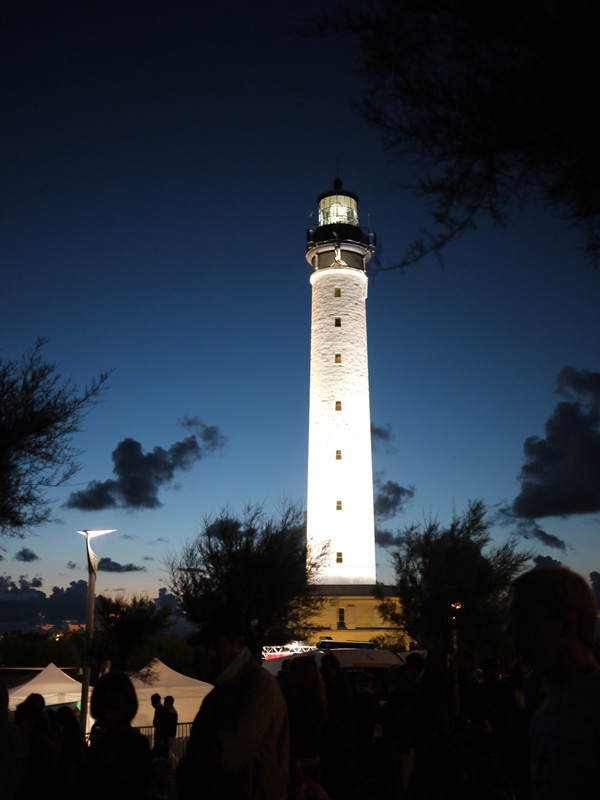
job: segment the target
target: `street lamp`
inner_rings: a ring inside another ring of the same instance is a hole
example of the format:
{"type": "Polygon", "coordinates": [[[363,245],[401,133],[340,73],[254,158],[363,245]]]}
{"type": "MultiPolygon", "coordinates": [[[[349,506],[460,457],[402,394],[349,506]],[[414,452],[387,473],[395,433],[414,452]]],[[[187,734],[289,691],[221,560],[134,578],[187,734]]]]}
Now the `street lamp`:
{"type": "Polygon", "coordinates": [[[91,657],[91,641],[93,634],[94,600],[95,596],[95,586],[98,563],[98,557],[91,548],[90,539],[96,536],[116,532],[116,528],[109,530],[81,530],[77,532],[85,536],[88,567],[88,583],[86,613],[85,643],[82,688],[80,722],[83,733],[86,734],[88,703],[91,667],[90,661],[91,657]]]}
{"type": "Polygon", "coordinates": [[[458,647],[457,616],[462,607],[462,603],[458,602],[453,602],[451,606],[454,615],[449,619],[452,623],[452,646],[453,650],[452,657],[453,691],[453,701],[455,718],[458,718],[460,711],[460,700],[459,683],[457,657],[458,647]]]}

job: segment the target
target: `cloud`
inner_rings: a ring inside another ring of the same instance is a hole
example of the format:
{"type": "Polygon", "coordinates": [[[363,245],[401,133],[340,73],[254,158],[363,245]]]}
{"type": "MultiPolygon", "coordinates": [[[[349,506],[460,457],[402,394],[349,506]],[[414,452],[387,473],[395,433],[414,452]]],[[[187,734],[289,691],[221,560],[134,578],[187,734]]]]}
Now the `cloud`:
{"type": "Polygon", "coordinates": [[[375,539],[376,545],[387,549],[399,546],[403,540],[403,534],[398,531],[394,533],[391,531],[382,529],[376,526],[375,533],[375,539]]]}
{"type": "Polygon", "coordinates": [[[158,537],[157,539],[150,542],[149,544],[152,545],[159,543],[168,543],[169,540],[163,537],[158,537]]]}
{"type": "Polygon", "coordinates": [[[373,450],[378,450],[382,445],[385,452],[390,453],[393,449],[390,445],[395,436],[392,431],[392,427],[389,423],[382,426],[378,426],[372,423],[371,424],[371,442],[373,450]]]}
{"type": "Polygon", "coordinates": [[[406,503],[414,498],[415,494],[415,486],[410,486],[407,488],[400,486],[397,482],[389,480],[385,482],[375,479],[376,492],[374,499],[374,510],[376,519],[380,520],[384,520],[394,516],[403,511],[406,503]]]}
{"type": "Polygon", "coordinates": [[[567,399],[558,404],[545,426],[545,438],[531,436],[524,442],[524,462],[518,477],[522,488],[510,507],[513,516],[528,519],[591,513],[600,511],[600,374],[565,366],[558,375],[556,392],[567,399]]]}
{"type": "Polygon", "coordinates": [[[72,570],[79,569],[80,567],[79,563],[72,561],[68,561],[66,565],[66,568],[72,570]]]}
{"type": "Polygon", "coordinates": [[[196,418],[186,417],[178,422],[180,426],[193,432],[182,440],[172,444],[168,450],[156,445],[151,452],[143,452],[142,445],[130,437],[120,442],[112,453],[114,478],[103,481],[91,481],[85,489],[71,493],[64,507],[87,511],[94,511],[116,508],[135,510],[160,508],[162,504],[158,496],[159,489],[172,484],[177,474],[190,468],[207,454],[223,447],[227,441],[216,426],[207,426],[196,418]]]}
{"type": "MultiPolygon", "coordinates": [[[[0,580],[0,632],[17,631],[40,631],[42,626],[52,625],[56,630],[69,630],[69,624],[83,625],[85,621],[87,590],[86,580],[71,581],[67,588],[54,587],[48,596],[41,590],[42,580],[38,576],[31,581],[21,575],[18,580],[14,580],[8,575],[1,575],[0,580]]],[[[175,621],[181,628],[181,632],[175,627],[174,632],[183,635],[188,634],[191,628],[183,619],[181,609],[173,595],[167,593],[167,589],[161,588],[153,601],[159,608],[171,606],[175,621]]],[[[96,597],[96,609],[101,600],[96,597]]]]}
{"type": "Polygon", "coordinates": [[[515,518],[511,508],[505,506],[500,509],[494,523],[505,525],[514,525],[515,529],[514,534],[528,540],[536,540],[547,547],[560,550],[564,553],[568,546],[566,542],[558,537],[545,531],[535,520],[515,518]]]}
{"type": "MultiPolygon", "coordinates": [[[[51,594],[47,597],[42,612],[47,623],[57,625],[66,620],[81,624],[85,623],[85,613],[87,597],[87,580],[71,581],[67,588],[53,587],[51,594]]],[[[96,606],[98,601],[96,598],[96,606]]]]}
{"type": "Polygon", "coordinates": [[[166,607],[170,608],[173,613],[181,613],[181,606],[175,596],[167,591],[168,590],[164,587],[159,588],[158,597],[153,600],[158,610],[166,607]]]}
{"type": "Polygon", "coordinates": [[[533,558],[533,562],[536,567],[557,567],[562,566],[562,562],[561,562],[549,556],[538,555],[533,558]]]}
{"type": "Polygon", "coordinates": [[[124,540],[132,540],[138,538],[137,535],[129,534],[123,534],[118,537],[124,540]]]}
{"type": "Polygon", "coordinates": [[[221,432],[217,426],[208,426],[196,417],[191,417],[185,416],[176,422],[182,429],[191,431],[201,439],[204,450],[211,452],[221,449],[226,445],[227,439],[221,432]]]}
{"type": "Polygon", "coordinates": [[[25,623],[34,625],[43,621],[42,608],[47,596],[36,587],[32,586],[25,576],[21,576],[17,581],[13,581],[10,575],[1,575],[0,580],[0,630],[11,630],[25,627],[25,623]]]}
{"type": "Polygon", "coordinates": [[[154,557],[146,556],[145,555],[142,559],[142,560],[147,561],[154,561],[155,559],[154,557]]]}
{"type": "Polygon", "coordinates": [[[169,629],[170,633],[179,636],[186,636],[193,632],[194,628],[187,620],[184,616],[182,608],[179,602],[173,594],[168,593],[166,587],[159,588],[158,597],[154,599],[155,606],[158,610],[167,607],[171,610],[171,625],[169,629]]]}
{"type": "Polygon", "coordinates": [[[3,561],[4,560],[4,556],[1,554],[0,555],[0,561],[3,561]]]}
{"type": "Polygon", "coordinates": [[[138,566],[131,563],[129,564],[122,565],[108,557],[102,557],[98,563],[98,571],[121,573],[130,572],[147,571],[147,568],[142,566],[138,566]]]}
{"type": "Polygon", "coordinates": [[[42,584],[41,578],[37,577],[30,581],[24,575],[15,581],[10,576],[4,575],[0,577],[0,631],[20,630],[24,631],[39,630],[40,626],[49,624],[60,630],[68,629],[68,622],[83,624],[85,620],[87,589],[87,582],[83,580],[73,582],[65,589],[54,587],[49,597],[41,590],[42,584]]]}
{"type": "Polygon", "coordinates": [[[29,548],[24,547],[15,554],[14,559],[23,562],[31,562],[35,560],[39,560],[39,557],[29,548]]]}

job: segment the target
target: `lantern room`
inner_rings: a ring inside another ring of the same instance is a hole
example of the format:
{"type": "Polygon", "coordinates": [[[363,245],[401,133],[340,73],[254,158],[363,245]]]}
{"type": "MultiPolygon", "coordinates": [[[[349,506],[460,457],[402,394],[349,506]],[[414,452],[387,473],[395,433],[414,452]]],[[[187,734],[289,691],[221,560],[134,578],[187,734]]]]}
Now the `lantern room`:
{"type": "Polygon", "coordinates": [[[348,191],[342,191],[342,181],[336,178],[333,190],[321,194],[318,199],[319,207],[319,212],[318,221],[320,226],[335,224],[346,224],[358,226],[358,215],[357,211],[358,195],[348,191]]]}

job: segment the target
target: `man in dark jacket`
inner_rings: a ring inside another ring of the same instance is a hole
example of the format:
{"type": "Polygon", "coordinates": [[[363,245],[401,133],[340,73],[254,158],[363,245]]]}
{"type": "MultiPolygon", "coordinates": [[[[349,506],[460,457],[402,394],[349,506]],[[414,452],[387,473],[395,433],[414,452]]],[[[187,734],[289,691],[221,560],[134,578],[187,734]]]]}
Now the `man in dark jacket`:
{"type": "Polygon", "coordinates": [[[204,700],[194,721],[187,750],[178,767],[177,784],[180,800],[195,800],[201,792],[202,800],[285,800],[287,796],[289,765],[289,732],[286,705],[277,681],[254,660],[246,644],[245,625],[234,617],[224,618],[215,621],[204,629],[201,637],[212,664],[215,687],[204,700]]]}

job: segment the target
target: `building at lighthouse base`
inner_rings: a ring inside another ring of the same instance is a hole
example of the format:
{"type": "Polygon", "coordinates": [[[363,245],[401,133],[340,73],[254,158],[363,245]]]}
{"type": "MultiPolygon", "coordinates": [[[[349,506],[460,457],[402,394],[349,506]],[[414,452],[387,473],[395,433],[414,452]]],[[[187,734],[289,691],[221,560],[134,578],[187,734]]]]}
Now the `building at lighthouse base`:
{"type": "MultiPolygon", "coordinates": [[[[360,584],[353,585],[343,584],[320,584],[314,587],[314,593],[324,600],[322,608],[313,618],[313,623],[319,627],[319,632],[310,640],[309,644],[315,644],[320,637],[327,636],[336,641],[368,642],[378,637],[386,637],[392,634],[390,627],[382,619],[377,610],[379,600],[373,596],[374,585],[360,584]]],[[[394,586],[377,585],[377,589],[387,598],[395,598],[394,586]]]]}

